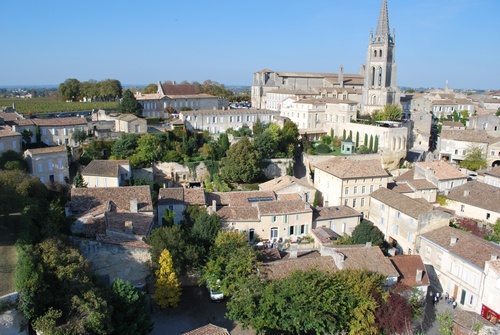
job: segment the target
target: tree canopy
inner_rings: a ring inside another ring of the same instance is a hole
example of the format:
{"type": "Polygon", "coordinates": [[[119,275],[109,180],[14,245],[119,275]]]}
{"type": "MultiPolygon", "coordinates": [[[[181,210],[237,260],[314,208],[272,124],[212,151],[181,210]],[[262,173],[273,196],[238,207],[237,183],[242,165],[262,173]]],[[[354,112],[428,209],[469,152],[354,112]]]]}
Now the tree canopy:
{"type": "Polygon", "coordinates": [[[460,167],[475,171],[487,167],[486,155],[484,154],[482,149],[480,146],[471,144],[467,149],[467,153],[466,154],[465,159],[460,162],[460,167]]]}
{"type": "Polygon", "coordinates": [[[123,94],[122,100],[120,102],[117,108],[117,112],[124,114],[133,114],[137,116],[142,116],[143,107],[142,106],[135,98],[133,93],[128,88],[123,94]]]}
{"type": "Polygon", "coordinates": [[[122,97],[122,85],[118,80],[112,79],[108,79],[98,82],[94,80],[90,80],[86,82],[81,82],[77,79],[73,78],[69,78],[58,86],[58,91],[64,101],[78,101],[84,98],[86,98],[91,101],[113,101],[122,97]]]}
{"type": "Polygon", "coordinates": [[[249,183],[254,181],[261,175],[260,160],[261,158],[259,153],[247,137],[242,137],[240,141],[232,145],[226,153],[226,157],[222,158],[220,164],[220,173],[223,179],[234,182],[238,182],[249,183]]]}

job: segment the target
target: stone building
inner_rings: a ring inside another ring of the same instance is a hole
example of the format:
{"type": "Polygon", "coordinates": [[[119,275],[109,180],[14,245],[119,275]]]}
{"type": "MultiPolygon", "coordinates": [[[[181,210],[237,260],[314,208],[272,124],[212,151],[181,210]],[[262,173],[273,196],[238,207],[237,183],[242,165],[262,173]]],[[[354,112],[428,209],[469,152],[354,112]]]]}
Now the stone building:
{"type": "Polygon", "coordinates": [[[27,149],[24,153],[24,157],[30,174],[40,179],[42,183],[56,182],[65,183],[67,178],[69,178],[69,173],[68,152],[65,146],[54,146],[56,147],[51,147],[31,149],[27,149]]]}

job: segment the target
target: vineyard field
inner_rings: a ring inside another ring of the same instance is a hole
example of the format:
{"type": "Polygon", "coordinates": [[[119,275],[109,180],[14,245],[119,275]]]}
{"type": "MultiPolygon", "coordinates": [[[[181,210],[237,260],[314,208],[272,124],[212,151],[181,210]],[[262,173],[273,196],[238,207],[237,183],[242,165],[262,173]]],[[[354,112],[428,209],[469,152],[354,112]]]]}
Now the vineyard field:
{"type": "Polygon", "coordinates": [[[86,111],[94,109],[112,109],[117,107],[118,102],[64,102],[46,98],[38,98],[26,99],[14,98],[8,99],[4,98],[0,100],[0,106],[11,106],[15,103],[16,111],[20,114],[26,114],[30,113],[36,114],[47,113],[70,112],[86,111]]]}

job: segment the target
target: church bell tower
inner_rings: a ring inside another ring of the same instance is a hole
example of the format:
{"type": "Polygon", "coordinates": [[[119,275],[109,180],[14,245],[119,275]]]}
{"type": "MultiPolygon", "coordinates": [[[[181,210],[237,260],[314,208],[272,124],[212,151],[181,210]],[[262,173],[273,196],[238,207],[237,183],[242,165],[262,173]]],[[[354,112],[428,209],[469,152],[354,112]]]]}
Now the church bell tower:
{"type": "Polygon", "coordinates": [[[387,0],[383,0],[381,7],[376,30],[374,35],[372,30],[370,33],[370,41],[367,52],[367,59],[364,73],[365,73],[361,114],[369,114],[376,110],[382,110],[386,104],[399,104],[399,91],[396,85],[396,67],[394,54],[395,52],[395,31],[391,34],[389,26],[389,20],[387,0]]]}

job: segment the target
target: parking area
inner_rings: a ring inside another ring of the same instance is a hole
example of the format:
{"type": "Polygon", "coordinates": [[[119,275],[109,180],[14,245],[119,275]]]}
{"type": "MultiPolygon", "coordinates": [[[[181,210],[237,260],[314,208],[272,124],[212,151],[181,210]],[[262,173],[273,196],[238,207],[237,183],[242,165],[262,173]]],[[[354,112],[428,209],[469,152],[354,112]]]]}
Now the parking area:
{"type": "Polygon", "coordinates": [[[152,335],[180,334],[203,326],[209,323],[226,328],[233,335],[255,335],[255,332],[248,330],[242,330],[240,326],[229,319],[225,318],[227,298],[220,302],[215,302],[211,301],[207,289],[196,286],[185,286],[183,291],[180,305],[176,308],[172,308],[164,310],[155,310],[153,313],[153,320],[155,324],[152,335]]]}

